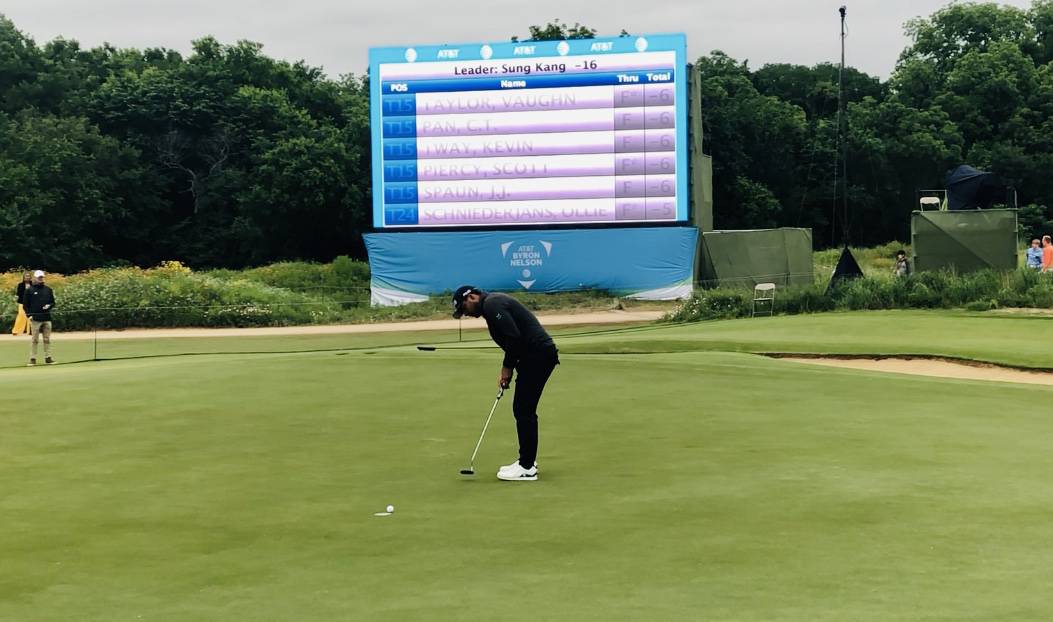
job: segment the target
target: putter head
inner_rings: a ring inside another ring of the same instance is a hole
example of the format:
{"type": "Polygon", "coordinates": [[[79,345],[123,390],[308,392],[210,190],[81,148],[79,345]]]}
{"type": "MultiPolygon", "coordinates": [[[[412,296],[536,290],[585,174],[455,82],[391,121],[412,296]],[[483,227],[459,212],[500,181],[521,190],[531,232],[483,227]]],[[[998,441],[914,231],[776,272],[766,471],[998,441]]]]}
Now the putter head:
{"type": "Polygon", "coordinates": [[[417,349],[421,351],[434,351],[437,349],[433,346],[417,345],[417,349]]]}
{"type": "Polygon", "coordinates": [[[472,468],[467,468],[469,469],[464,469],[460,470],[460,474],[465,475],[474,475],[474,469],[472,468]]]}

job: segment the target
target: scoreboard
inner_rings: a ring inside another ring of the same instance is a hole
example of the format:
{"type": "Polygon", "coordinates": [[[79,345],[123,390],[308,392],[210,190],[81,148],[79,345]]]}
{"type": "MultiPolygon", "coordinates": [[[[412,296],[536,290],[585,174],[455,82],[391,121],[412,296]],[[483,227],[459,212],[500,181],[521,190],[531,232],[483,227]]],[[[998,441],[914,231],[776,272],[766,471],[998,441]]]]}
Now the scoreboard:
{"type": "Polygon", "coordinates": [[[661,223],[684,222],[688,217],[688,177],[686,41],[682,34],[591,39],[370,49],[370,84],[374,225],[378,228],[500,227],[527,225],[661,223]]]}

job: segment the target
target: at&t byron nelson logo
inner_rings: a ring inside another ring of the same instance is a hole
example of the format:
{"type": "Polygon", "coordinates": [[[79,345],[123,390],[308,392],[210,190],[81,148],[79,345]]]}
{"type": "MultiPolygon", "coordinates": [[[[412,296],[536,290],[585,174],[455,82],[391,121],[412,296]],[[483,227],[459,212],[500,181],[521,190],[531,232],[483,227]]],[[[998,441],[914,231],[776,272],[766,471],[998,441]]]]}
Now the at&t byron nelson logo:
{"type": "Polygon", "coordinates": [[[506,242],[501,244],[502,257],[509,262],[509,266],[517,273],[516,280],[524,289],[530,289],[537,279],[537,271],[543,267],[545,260],[551,256],[553,244],[547,241],[539,240],[534,244],[518,244],[514,242],[506,242]]]}

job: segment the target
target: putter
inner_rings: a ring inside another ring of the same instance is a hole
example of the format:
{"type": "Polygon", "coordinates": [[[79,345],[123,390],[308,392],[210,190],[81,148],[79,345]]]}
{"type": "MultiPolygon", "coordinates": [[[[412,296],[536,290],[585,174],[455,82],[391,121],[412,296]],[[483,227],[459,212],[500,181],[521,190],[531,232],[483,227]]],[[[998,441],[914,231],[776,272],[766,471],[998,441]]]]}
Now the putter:
{"type": "Polygon", "coordinates": [[[469,468],[460,470],[460,474],[465,475],[474,475],[474,460],[476,456],[491,419],[501,398],[503,395],[505,388],[501,387],[498,392],[494,403],[484,425],[478,441],[472,454],[469,468]]]}

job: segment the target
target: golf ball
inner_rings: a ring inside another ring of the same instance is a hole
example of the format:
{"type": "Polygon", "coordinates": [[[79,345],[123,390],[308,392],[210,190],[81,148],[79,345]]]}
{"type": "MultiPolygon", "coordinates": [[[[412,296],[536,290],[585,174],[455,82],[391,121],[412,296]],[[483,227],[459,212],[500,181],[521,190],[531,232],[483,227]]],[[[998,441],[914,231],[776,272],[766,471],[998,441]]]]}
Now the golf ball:
{"type": "Polygon", "coordinates": [[[395,509],[393,505],[388,505],[386,509],[387,512],[394,512],[394,508],[395,509]]]}

